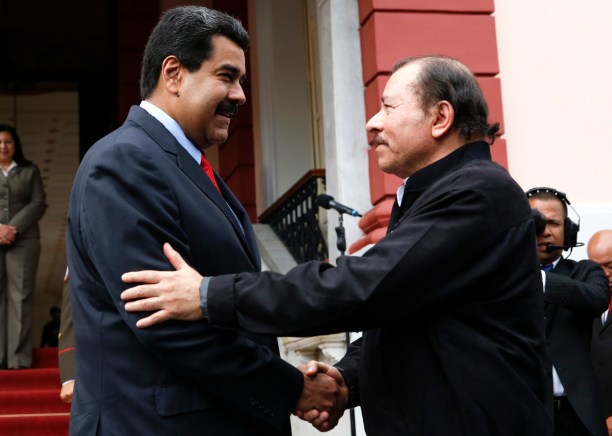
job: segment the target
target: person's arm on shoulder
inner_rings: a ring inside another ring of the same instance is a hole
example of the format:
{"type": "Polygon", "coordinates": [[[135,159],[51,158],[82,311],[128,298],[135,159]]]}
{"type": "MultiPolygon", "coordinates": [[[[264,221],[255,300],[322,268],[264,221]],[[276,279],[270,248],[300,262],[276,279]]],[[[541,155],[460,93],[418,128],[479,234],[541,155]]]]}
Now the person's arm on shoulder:
{"type": "MultiPolygon", "coordinates": [[[[166,240],[188,259],[192,241],[181,225],[179,205],[172,185],[155,155],[135,144],[115,144],[120,145],[104,152],[112,155],[97,156],[92,169],[79,195],[80,220],[78,229],[91,248],[89,254],[119,315],[140,343],[162,362],[189,383],[200,387],[235,410],[273,428],[282,428],[304,393],[304,377],[301,372],[267,348],[248,339],[236,330],[214,328],[202,320],[187,323],[171,320],[155,328],[143,329],[136,326],[147,314],[126,311],[120,295],[126,286],[120,279],[125,270],[168,270],[172,268],[161,248],[166,240]],[[109,223],[119,223],[109,229],[109,223]]],[[[310,393],[310,405],[328,404],[330,381],[322,377],[315,381],[326,386],[318,397],[310,393]]],[[[195,286],[196,307],[199,311],[199,281],[195,286]]]]}
{"type": "Polygon", "coordinates": [[[426,204],[408,220],[380,241],[362,256],[346,256],[339,258],[337,266],[317,261],[306,262],[295,267],[285,274],[271,272],[226,274],[213,277],[204,285],[200,296],[201,275],[189,277],[188,271],[165,272],[152,270],[132,272],[123,275],[123,280],[128,283],[145,282],[121,294],[124,300],[141,299],[125,305],[127,311],[161,311],[140,322],[141,327],[170,319],[191,319],[205,316],[211,325],[222,327],[241,328],[255,333],[286,336],[311,336],[342,331],[364,331],[402,319],[422,309],[440,304],[454,294],[462,292],[463,288],[457,281],[445,281],[439,292],[431,293],[427,284],[432,279],[431,266],[442,263],[448,265],[452,274],[458,274],[477,260],[476,254],[487,249],[491,238],[482,238],[483,234],[497,234],[487,213],[490,206],[486,198],[478,190],[466,189],[452,192],[426,204]],[[468,244],[473,248],[459,263],[452,253],[460,251],[468,244]],[[405,292],[405,283],[397,280],[398,274],[410,278],[410,292],[405,292]],[[434,239],[426,237],[434,233],[440,236],[434,239]]]}

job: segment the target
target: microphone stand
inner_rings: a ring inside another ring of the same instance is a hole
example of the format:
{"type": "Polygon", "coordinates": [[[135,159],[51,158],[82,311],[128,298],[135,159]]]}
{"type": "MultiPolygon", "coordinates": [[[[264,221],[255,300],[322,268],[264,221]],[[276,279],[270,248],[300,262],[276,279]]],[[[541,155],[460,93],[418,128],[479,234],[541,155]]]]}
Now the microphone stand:
{"type": "MultiPolygon", "coordinates": [[[[340,252],[339,258],[345,255],[346,247],[346,242],[345,229],[343,225],[343,213],[339,211],[338,216],[338,226],[335,227],[337,238],[337,248],[340,252]]],[[[349,410],[351,436],[356,436],[356,421],[354,407],[349,410]]],[[[350,332],[345,332],[345,336],[347,351],[350,344],[350,332]]]]}
{"type": "Polygon", "coordinates": [[[345,229],[343,225],[343,213],[339,213],[338,225],[335,229],[337,237],[337,247],[340,252],[340,256],[344,256],[346,249],[346,244],[345,229]]]}

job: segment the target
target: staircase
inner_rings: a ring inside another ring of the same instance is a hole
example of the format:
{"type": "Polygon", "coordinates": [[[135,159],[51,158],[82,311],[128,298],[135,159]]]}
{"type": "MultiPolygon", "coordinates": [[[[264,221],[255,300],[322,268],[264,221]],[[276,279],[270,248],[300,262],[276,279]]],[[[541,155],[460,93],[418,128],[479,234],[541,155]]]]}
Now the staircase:
{"type": "Polygon", "coordinates": [[[59,395],[61,385],[57,360],[57,348],[39,348],[33,350],[33,363],[31,369],[13,370],[0,370],[0,436],[64,436],[68,434],[68,429],[70,405],[64,403],[60,400],[59,395]]]}

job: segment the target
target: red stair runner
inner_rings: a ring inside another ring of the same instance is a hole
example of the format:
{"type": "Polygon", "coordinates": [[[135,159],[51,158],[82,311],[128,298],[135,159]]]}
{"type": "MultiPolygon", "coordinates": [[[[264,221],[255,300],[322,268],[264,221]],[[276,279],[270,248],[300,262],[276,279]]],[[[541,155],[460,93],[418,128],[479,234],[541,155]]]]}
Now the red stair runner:
{"type": "Polygon", "coordinates": [[[61,385],[57,360],[57,348],[39,348],[33,350],[33,362],[32,369],[12,370],[0,370],[0,436],[64,436],[68,434],[68,429],[70,406],[60,401],[59,394],[61,385]]]}

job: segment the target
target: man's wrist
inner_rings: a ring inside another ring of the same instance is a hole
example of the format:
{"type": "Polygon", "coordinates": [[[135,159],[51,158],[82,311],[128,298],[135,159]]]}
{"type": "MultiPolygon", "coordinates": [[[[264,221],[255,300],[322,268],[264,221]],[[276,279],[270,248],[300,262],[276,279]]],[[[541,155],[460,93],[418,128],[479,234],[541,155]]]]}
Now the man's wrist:
{"type": "Polygon", "coordinates": [[[208,305],[207,307],[208,299],[208,289],[211,278],[210,276],[206,276],[202,278],[200,285],[200,308],[202,312],[203,316],[206,321],[209,321],[208,312],[208,305]]]}

